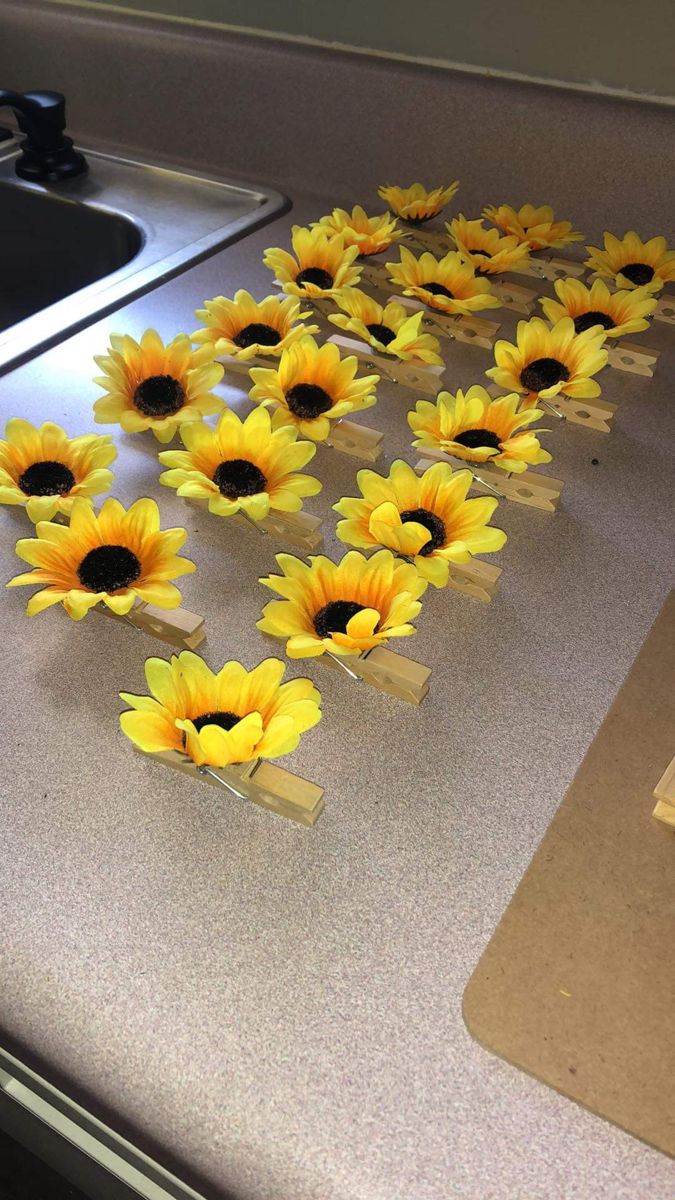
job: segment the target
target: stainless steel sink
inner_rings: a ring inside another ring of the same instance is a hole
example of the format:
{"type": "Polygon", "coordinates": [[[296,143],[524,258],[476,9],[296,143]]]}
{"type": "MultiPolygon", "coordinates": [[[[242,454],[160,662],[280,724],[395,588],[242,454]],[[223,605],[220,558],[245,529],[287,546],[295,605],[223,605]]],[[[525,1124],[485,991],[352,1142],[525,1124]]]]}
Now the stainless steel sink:
{"type": "Polygon", "coordinates": [[[19,179],[14,173],[14,160],[18,151],[16,143],[0,143],[0,373],[161,283],[289,208],[289,202],[279,193],[110,156],[85,148],[90,174],[56,184],[36,184],[19,179]]]}

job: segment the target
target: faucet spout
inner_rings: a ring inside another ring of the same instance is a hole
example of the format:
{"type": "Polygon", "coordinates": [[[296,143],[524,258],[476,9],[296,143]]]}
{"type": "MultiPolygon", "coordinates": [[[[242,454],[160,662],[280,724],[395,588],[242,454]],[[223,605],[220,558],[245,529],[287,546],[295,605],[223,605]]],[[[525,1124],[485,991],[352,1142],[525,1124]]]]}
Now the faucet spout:
{"type": "Polygon", "coordinates": [[[65,98],[61,93],[49,91],[20,92],[0,88],[0,107],[11,107],[15,112],[20,130],[26,135],[15,165],[16,174],[29,181],[58,182],[84,173],[89,169],[85,156],[75,149],[72,139],[65,135],[65,98]]]}

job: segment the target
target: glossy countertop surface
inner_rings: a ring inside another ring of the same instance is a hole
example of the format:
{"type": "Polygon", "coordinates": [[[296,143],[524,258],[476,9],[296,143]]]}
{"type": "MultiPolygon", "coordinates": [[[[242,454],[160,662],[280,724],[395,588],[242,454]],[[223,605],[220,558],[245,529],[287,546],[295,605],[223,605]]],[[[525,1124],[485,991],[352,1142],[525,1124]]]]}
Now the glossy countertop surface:
{"type": "MultiPolygon", "coordinates": [[[[53,609],[30,621],[24,616],[27,588],[2,596],[4,749],[0,808],[0,1041],[215,1200],[615,1200],[673,1200],[673,1163],[485,1052],[469,1037],[460,1015],[464,987],[672,584],[675,329],[658,325],[634,339],[663,349],[654,379],[605,370],[603,395],[620,405],[610,436],[573,426],[551,428],[549,473],[566,480],[562,507],[555,516],[503,504],[496,520],[507,532],[500,591],[490,606],[430,588],[407,654],[434,667],[431,693],[417,710],[307,661],[288,670],[313,675],[324,696],[324,719],[285,764],[326,788],[326,812],[312,831],[235,802],[139,756],[118,730],[119,691],[143,692],[143,659],[169,647],[94,614],[78,625],[53,609]]],[[[104,353],[109,332],[190,332],[203,299],[244,286],[261,296],[271,290],[262,250],[287,242],[291,223],[315,219],[339,201],[378,210],[375,182],[462,179],[453,209],[474,217],[487,202],[549,201],[597,243],[604,228],[672,235],[672,174],[664,150],[672,113],[461,77],[194,31],[193,35],[110,14],[64,15],[56,4],[9,5],[0,63],[9,86],[59,85],[73,96],[74,135],[129,136],[128,152],[150,147],[167,163],[209,164],[289,193],[294,211],[0,380],[1,415],[56,420],[74,434],[92,429],[94,354],[104,353]],[[186,99],[177,110],[169,98],[179,84],[186,99]],[[321,137],[305,124],[323,118],[321,137]]],[[[114,492],[124,502],[155,495],[166,525],[185,524],[197,572],[181,581],[185,606],[207,615],[206,659],[213,667],[234,656],[251,666],[271,650],[254,625],[269,594],[258,584],[281,545],[187,506],[158,481],[157,442],[112,430],[119,451],[114,492]]],[[[356,460],[320,447],[312,466],[325,488],[306,508],[324,517],[327,554],[339,556],[331,504],[355,492],[356,460]]],[[[383,470],[398,456],[415,461],[405,416],[417,396],[383,384],[377,406],[356,419],[385,431],[383,470]]],[[[485,380],[489,352],[450,342],[444,385],[452,390],[485,380]]],[[[0,508],[0,574],[4,581],[21,569],[12,545],[31,530],[21,511],[0,508]]],[[[249,405],[237,381],[219,392],[241,412],[249,405]]],[[[516,319],[502,311],[493,315],[509,337],[516,319]]]]}

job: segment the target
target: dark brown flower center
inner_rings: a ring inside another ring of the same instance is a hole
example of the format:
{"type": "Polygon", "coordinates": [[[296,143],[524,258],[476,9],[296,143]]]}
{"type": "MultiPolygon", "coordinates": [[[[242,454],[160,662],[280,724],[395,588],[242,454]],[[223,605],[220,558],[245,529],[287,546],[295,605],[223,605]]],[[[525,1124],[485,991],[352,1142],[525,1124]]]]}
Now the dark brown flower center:
{"type": "Polygon", "coordinates": [[[243,718],[229,711],[211,711],[196,717],[191,718],[197,732],[200,732],[203,727],[207,725],[216,725],[227,732],[243,718]]]}
{"type": "Polygon", "coordinates": [[[184,390],[180,382],[170,375],[155,375],[147,378],[139,383],[134,393],[133,402],[136,408],[146,416],[155,417],[162,417],[176,413],[183,407],[186,397],[184,390]]]}
{"type": "Polygon", "coordinates": [[[520,377],[522,385],[529,391],[537,393],[569,379],[569,372],[566,366],[558,360],[548,357],[543,357],[532,362],[523,369],[520,377]]]}
{"type": "Polygon", "coordinates": [[[488,447],[498,450],[502,447],[499,437],[494,431],[482,428],[472,428],[453,435],[452,440],[461,445],[471,449],[488,447]]]}
{"type": "Polygon", "coordinates": [[[281,340],[281,334],[271,326],[263,323],[250,323],[239,331],[232,339],[239,348],[246,349],[253,345],[272,346],[278,345],[281,340]]]}
{"type": "Polygon", "coordinates": [[[236,459],[221,462],[214,471],[213,480],[224,497],[234,499],[241,496],[250,496],[264,491],[267,481],[265,476],[258,466],[246,459],[236,459]]]}
{"type": "Polygon", "coordinates": [[[654,277],[654,270],[652,266],[644,263],[629,263],[620,268],[620,273],[637,286],[642,286],[650,282],[654,277]]]}
{"type": "Polygon", "coordinates": [[[286,400],[289,410],[300,419],[310,420],[318,417],[329,410],[333,405],[333,401],[330,395],[320,386],[308,383],[298,383],[285,394],[286,400]]]}
{"type": "Polygon", "coordinates": [[[336,632],[346,633],[348,623],[353,616],[364,609],[364,605],[348,600],[337,600],[328,603],[315,614],[313,622],[316,633],[321,638],[325,638],[336,632]]]}
{"type": "Polygon", "coordinates": [[[31,464],[21,475],[18,480],[18,485],[25,494],[32,496],[66,495],[72,489],[76,482],[75,478],[72,472],[66,465],[56,461],[46,460],[31,464]]]}
{"type": "Polygon", "coordinates": [[[616,323],[608,314],[598,311],[589,311],[578,315],[574,319],[574,327],[577,334],[581,333],[588,329],[599,325],[606,329],[614,328],[616,323]]]}
{"type": "Polygon", "coordinates": [[[366,324],[367,331],[378,341],[385,346],[389,345],[396,337],[396,333],[392,329],[382,324],[376,323],[366,324]]]}
{"type": "Polygon", "coordinates": [[[401,219],[406,221],[404,222],[413,226],[418,226],[430,220],[436,214],[432,212],[416,217],[408,216],[401,219]]]}
{"type": "Polygon", "coordinates": [[[309,283],[324,290],[332,288],[334,281],[333,277],[329,272],[322,268],[318,267],[309,267],[300,271],[296,278],[296,283],[301,286],[309,283]]]}
{"type": "Polygon", "coordinates": [[[429,556],[434,550],[444,547],[446,539],[446,530],[444,522],[435,513],[423,508],[402,511],[400,515],[402,523],[414,522],[423,526],[430,533],[431,539],[417,552],[422,556],[429,556]]]}
{"type": "Polygon", "coordinates": [[[111,593],[130,586],[141,576],[141,563],[135,554],[126,546],[105,544],[94,548],[87,553],[77,569],[77,573],[83,588],[90,591],[111,593]]]}
{"type": "Polygon", "coordinates": [[[433,295],[441,295],[451,299],[455,299],[453,293],[440,283],[434,281],[430,281],[420,285],[425,290],[433,295]]]}

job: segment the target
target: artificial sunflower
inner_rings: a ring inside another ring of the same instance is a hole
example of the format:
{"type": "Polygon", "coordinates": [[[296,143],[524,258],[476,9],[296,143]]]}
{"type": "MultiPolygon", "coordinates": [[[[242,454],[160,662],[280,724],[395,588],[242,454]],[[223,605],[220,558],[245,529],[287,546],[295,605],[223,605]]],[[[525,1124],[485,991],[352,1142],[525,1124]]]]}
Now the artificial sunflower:
{"type": "Polygon", "coordinates": [[[269,410],[260,406],[242,420],[230,409],[223,413],[215,429],[202,422],[191,423],[180,430],[186,449],[160,452],[159,459],[162,464],[171,468],[160,476],[160,482],[177,490],[178,495],[207,501],[210,512],[223,516],[230,516],[241,510],[255,521],[265,519],[270,511],[297,512],[302,508],[302,498],[319,493],[322,485],[316,478],[295,472],[310,461],[316,452],[315,443],[298,440],[298,430],[289,424],[273,430],[269,410]]]}
{"type": "Polygon", "coordinates": [[[132,708],[120,715],[121,730],[141,750],[150,753],[172,750],[185,754],[197,764],[218,767],[284,755],[297,747],[302,733],[316,725],[321,718],[321,695],[309,679],[299,678],[282,683],[285,666],[279,659],[267,658],[249,672],[237,661],[227,662],[217,673],[212,672],[201,657],[190,651],[183,651],[168,662],[156,657],[145,660],[145,675],[151,696],[138,696],[124,692],[119,697],[132,708]]]}
{"type": "Polygon", "coordinates": [[[488,206],[483,209],[483,217],[499,227],[507,234],[514,236],[520,242],[527,242],[532,250],[561,248],[573,242],[583,239],[583,233],[574,230],[570,221],[555,221],[553,209],[547,205],[537,207],[531,204],[526,204],[517,210],[508,205],[488,206]]]}
{"type": "Polygon", "coordinates": [[[473,385],[465,393],[459,389],[455,395],[445,391],[440,392],[435,402],[420,400],[408,415],[408,422],[415,436],[413,444],[416,448],[438,450],[456,458],[475,463],[489,462],[511,473],[522,473],[531,465],[551,462],[552,455],[542,448],[536,432],[525,428],[544,415],[535,407],[523,408],[518,394],[512,394],[493,400],[483,386],[473,385]]]}
{"type": "Polygon", "coordinates": [[[306,324],[306,318],[312,315],[309,311],[302,311],[298,300],[291,297],[268,296],[257,302],[248,291],[241,289],[236,292],[233,301],[221,295],[205,302],[204,308],[196,311],[195,315],[203,322],[204,327],[191,334],[192,342],[212,345],[218,357],[229,356],[244,361],[263,355],[279,356],[286,348],[308,333],[318,333],[318,326],[306,324]]]}
{"type": "Polygon", "coordinates": [[[110,435],[85,434],[70,438],[60,426],[47,421],[38,428],[22,418],[14,417],[7,422],[4,441],[0,441],[0,504],[25,506],[28,517],[34,523],[52,518],[58,513],[69,515],[75,497],[87,498],[87,503],[92,504],[90,497],[110,489],[114,474],[108,468],[117,454],[110,435]]]}
{"type": "Polygon", "coordinates": [[[424,315],[422,310],[412,315],[400,304],[392,302],[382,306],[357,288],[345,288],[335,295],[335,301],[343,311],[337,314],[329,314],[329,320],[341,329],[354,333],[380,353],[387,354],[404,361],[415,360],[436,365],[442,365],[439,340],[432,335],[421,332],[420,328],[424,315]]]}
{"type": "Polygon", "coordinates": [[[610,292],[605,283],[600,279],[596,279],[589,288],[576,278],[557,279],[554,285],[558,300],[544,296],[540,301],[547,319],[553,324],[567,316],[573,320],[575,332],[580,333],[595,326],[602,326],[607,338],[617,338],[649,328],[649,318],[658,302],[648,288],[610,292]]]}
{"type": "Polygon", "coordinates": [[[399,228],[397,219],[388,213],[373,217],[369,217],[361,206],[355,205],[350,213],[340,208],[335,208],[332,213],[322,218],[311,227],[326,230],[332,235],[338,234],[342,236],[345,247],[357,246],[359,256],[363,257],[377,254],[386,250],[403,236],[403,231],[399,228]]]}
{"type": "Polygon", "coordinates": [[[157,439],[165,444],[171,441],[180,425],[221,410],[225,403],[210,391],[223,377],[223,367],[214,361],[214,347],[207,345],[193,351],[190,339],[186,334],[179,334],[165,346],[157,332],[151,329],[143,334],[139,343],[127,335],[111,335],[108,355],[95,357],[95,361],[105,374],[93,380],[107,392],[94,403],[95,421],[102,424],[119,424],[125,432],[136,432],[151,429],[157,439]]]}
{"type": "Polygon", "coordinates": [[[76,498],[73,502],[69,527],[43,520],[36,526],[37,538],[19,540],[16,545],[17,555],[36,569],[10,579],[8,587],[40,584],[43,588],[28,601],[27,614],[33,616],[54,604],[61,603],[70,617],[79,621],[100,601],[118,615],[127,614],[138,600],[170,610],[180,605],[181,593],[170,580],[195,570],[193,562],[176,555],[188,536],[184,528],[161,529],[158,505],[152,499],[139,499],[127,510],[114,498],[107,499],[96,514],[85,499],[76,498]]]}
{"type": "Polygon", "coordinates": [[[271,248],[266,251],[263,260],[264,264],[275,273],[275,278],[281,283],[283,291],[301,297],[315,299],[333,296],[337,289],[358,284],[362,270],[353,264],[359,253],[358,245],[345,246],[343,235],[336,235],[321,226],[311,229],[293,225],[291,239],[294,255],[281,248],[271,248]]]}
{"type": "Polygon", "coordinates": [[[621,239],[606,231],[603,235],[604,249],[588,245],[586,249],[590,256],[584,264],[604,277],[613,279],[619,287],[629,289],[646,286],[650,291],[659,291],[667,281],[675,280],[675,250],[669,250],[665,237],[658,236],[643,242],[634,231],[630,231],[621,239]]]}
{"type": "Polygon", "coordinates": [[[427,191],[421,183],[414,183],[407,188],[385,185],[378,188],[378,195],[384,200],[395,215],[413,224],[420,224],[429,220],[438,214],[455,194],[459,186],[459,182],[455,181],[446,187],[440,187],[427,191]]]}
{"type": "Polygon", "coordinates": [[[410,636],[416,632],[412,623],[422,607],[418,600],[428,586],[414,565],[399,561],[388,549],[382,549],[369,558],[355,551],[349,551],[337,565],[324,556],[311,556],[308,564],[289,554],[278,554],[275,558],[283,574],[262,578],[260,582],[284,598],[266,604],[257,626],[263,632],[286,640],[286,653],[291,658],[318,656],[328,651],[337,656],[356,655],[385,643],[392,637],[410,636]]]}
{"type": "Polygon", "coordinates": [[[592,377],[606,364],[608,355],[602,347],[606,331],[596,325],[577,335],[572,317],[564,317],[551,328],[542,318],[534,317],[527,321],[518,321],[516,345],[500,339],[495,343],[494,354],[496,366],[486,372],[500,387],[549,399],[560,393],[577,398],[590,398],[600,395],[600,386],[592,377]]]}
{"type": "Polygon", "coordinates": [[[473,477],[469,470],[453,471],[449,464],[440,462],[430,466],[419,478],[410,465],[400,459],[393,463],[388,476],[383,477],[368,469],[357,472],[357,482],[363,498],[344,497],[332,507],[345,518],[337,523],[337,537],[348,545],[365,548],[382,545],[403,556],[412,558],[420,574],[437,588],[447,587],[450,563],[467,563],[473,554],[500,550],[506,541],[506,533],[488,524],[498,504],[497,500],[488,498],[466,499],[473,477]]]}
{"type": "Polygon", "coordinates": [[[284,352],[276,369],[252,368],[249,372],[254,385],[249,394],[255,403],[278,406],[274,416],[274,425],[294,425],[302,435],[316,441],[324,441],[330,433],[331,424],[352,412],[360,411],[376,404],[375,387],[380,378],[377,374],[355,378],[359,363],[355,356],[341,357],[337,346],[329,342],[319,347],[313,337],[307,336],[284,352]]]}
{"type": "Polygon", "coordinates": [[[461,214],[446,224],[446,229],[459,254],[472,265],[477,274],[498,274],[529,266],[529,243],[520,240],[514,235],[501,235],[497,229],[490,229],[485,227],[482,219],[468,220],[461,214]]]}
{"type": "Polygon", "coordinates": [[[436,259],[430,252],[423,252],[418,260],[406,247],[400,247],[401,262],[386,264],[391,280],[401,286],[405,295],[417,297],[430,307],[449,313],[468,315],[472,312],[500,306],[501,302],[491,291],[491,285],[486,279],[477,277],[472,265],[468,263],[456,252],[450,252],[441,259],[436,259]]]}

